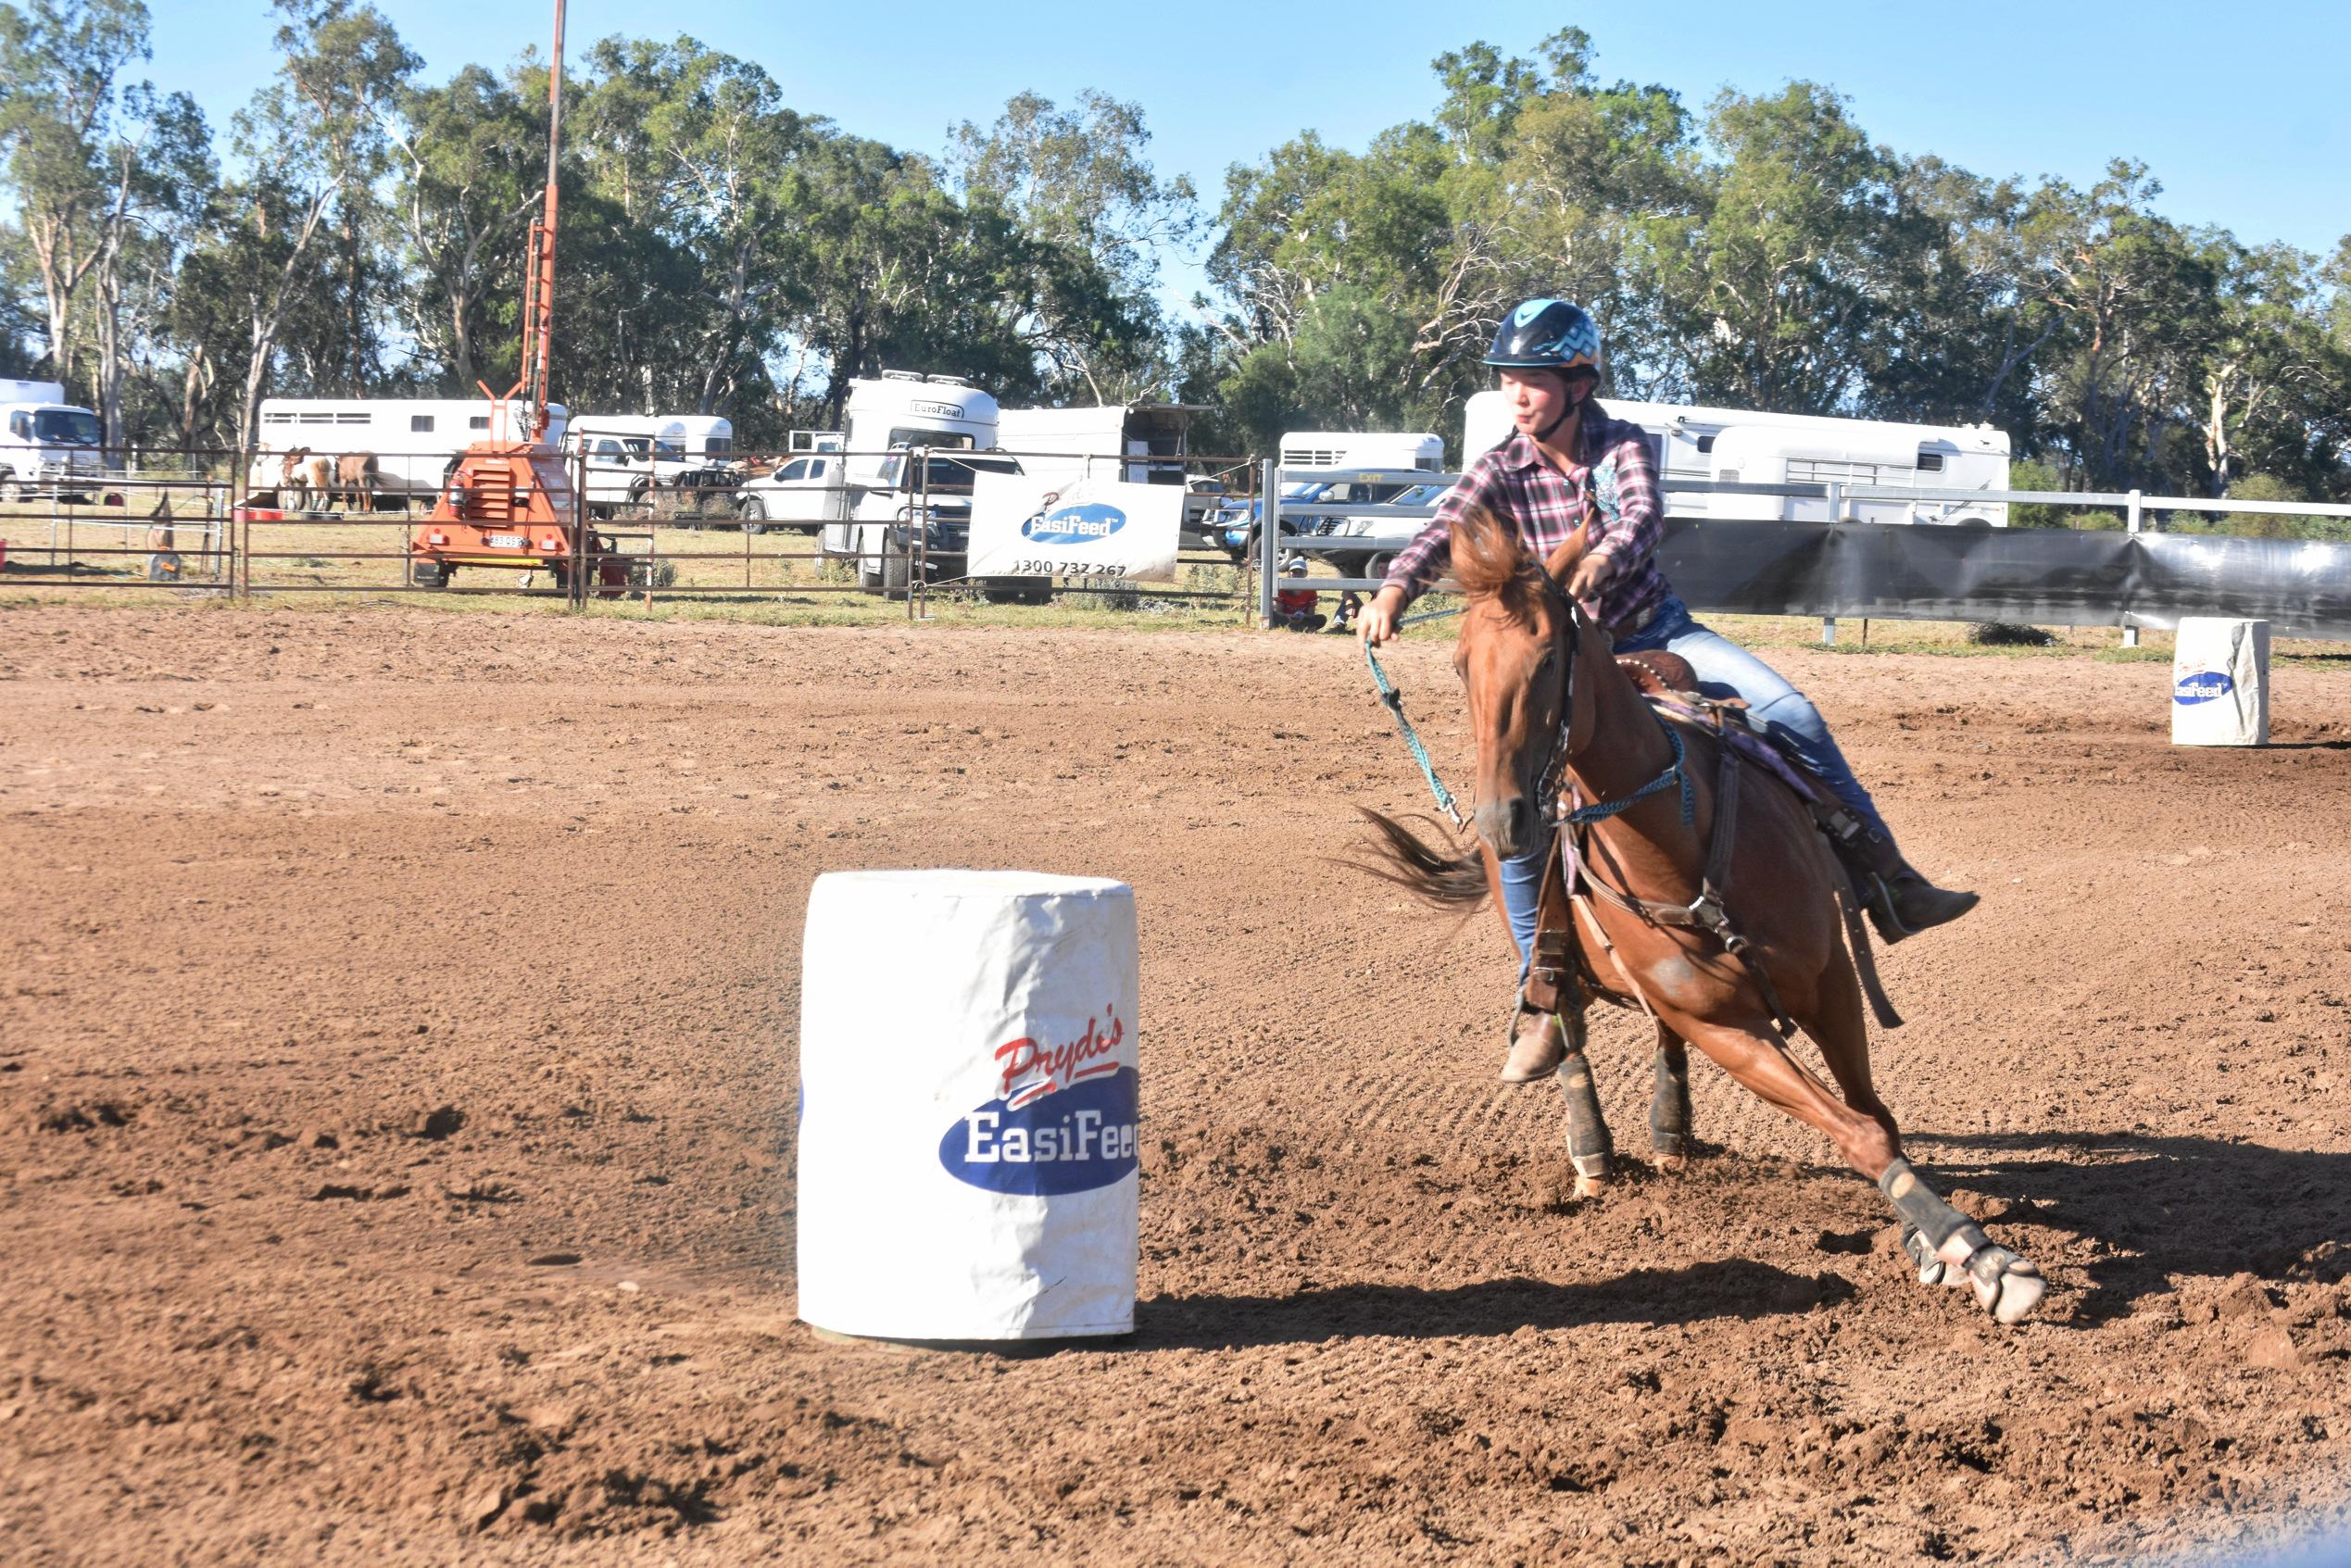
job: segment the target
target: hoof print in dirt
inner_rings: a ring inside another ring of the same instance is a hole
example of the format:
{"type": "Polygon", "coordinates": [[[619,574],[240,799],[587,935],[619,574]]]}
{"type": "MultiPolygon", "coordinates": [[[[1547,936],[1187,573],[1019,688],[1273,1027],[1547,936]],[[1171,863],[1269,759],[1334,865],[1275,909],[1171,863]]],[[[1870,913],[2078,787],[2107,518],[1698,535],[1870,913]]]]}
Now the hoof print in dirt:
{"type": "Polygon", "coordinates": [[[406,1196],[411,1190],[405,1184],[375,1187],[351,1184],[324,1184],[311,1195],[311,1201],[346,1200],[361,1202],[387,1200],[406,1196]]]}
{"type": "Polygon", "coordinates": [[[439,1140],[448,1137],[462,1128],[465,1123],[465,1115],[453,1106],[444,1105],[418,1116],[409,1128],[410,1135],[424,1140],[439,1140]]]}
{"type": "Polygon", "coordinates": [[[53,1105],[44,1108],[36,1115],[39,1130],[53,1133],[90,1133],[101,1128],[119,1128],[128,1126],[132,1119],[132,1111],[112,1101],[98,1101],[88,1104],[53,1105]]]}

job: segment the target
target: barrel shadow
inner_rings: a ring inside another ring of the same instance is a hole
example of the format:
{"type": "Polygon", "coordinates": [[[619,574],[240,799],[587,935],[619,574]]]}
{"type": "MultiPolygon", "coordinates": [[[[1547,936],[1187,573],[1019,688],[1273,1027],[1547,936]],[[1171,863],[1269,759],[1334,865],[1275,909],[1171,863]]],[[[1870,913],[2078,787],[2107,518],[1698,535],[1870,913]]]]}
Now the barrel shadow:
{"type": "Polygon", "coordinates": [[[1808,1276],[1747,1260],[1719,1260],[1671,1270],[1641,1269],[1601,1282],[1567,1285],[1526,1278],[1496,1279],[1449,1288],[1360,1284],[1309,1288],[1278,1296],[1210,1294],[1164,1296],[1138,1302],[1132,1348],[1230,1349],[1344,1339],[1502,1336],[1524,1328],[1562,1329],[1606,1323],[1681,1323],[1724,1319],[1750,1320],[1797,1313],[1852,1298],[1854,1285],[1833,1271],[1808,1276]]]}

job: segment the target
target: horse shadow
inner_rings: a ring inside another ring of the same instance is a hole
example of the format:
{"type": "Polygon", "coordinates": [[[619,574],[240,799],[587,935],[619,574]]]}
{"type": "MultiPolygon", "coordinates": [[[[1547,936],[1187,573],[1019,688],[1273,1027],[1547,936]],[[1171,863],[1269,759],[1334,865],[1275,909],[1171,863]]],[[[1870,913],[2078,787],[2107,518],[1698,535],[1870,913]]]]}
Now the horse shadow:
{"type": "Polygon", "coordinates": [[[2023,1228],[2028,1256],[2033,1227],[2103,1243],[2100,1254],[2081,1268],[2088,1287],[2075,1321],[2086,1326],[2130,1314],[2144,1298],[2170,1293],[2176,1275],[2225,1278],[2245,1272],[2270,1282],[2296,1276],[2333,1283],[2351,1272],[2351,1154],[2280,1149],[2236,1139],[2138,1134],[1941,1135],[1905,1131],[1905,1143],[1937,1181],[2008,1200],[1997,1225],[2023,1228]]]}
{"type": "MultiPolygon", "coordinates": [[[[2225,1138],[2132,1134],[1905,1135],[1912,1155],[1944,1190],[1965,1188],[1996,1200],[1988,1219],[2030,1257],[2034,1229],[2098,1243],[2091,1261],[2067,1268],[2086,1287],[2069,1323],[2083,1329],[2131,1314],[2144,1298],[2171,1293],[2178,1276],[2340,1279],[2351,1273],[2351,1154],[2286,1150],[2225,1138]]],[[[1229,1294],[1165,1296],[1138,1302],[1131,1348],[1224,1350],[1364,1337],[1474,1337],[1614,1323],[1660,1324],[1793,1315],[1852,1299],[1856,1290],[1823,1259],[1824,1273],[1809,1276],[1750,1260],[1715,1260],[1676,1269],[1638,1268],[1610,1279],[1568,1285],[1514,1276],[1446,1288],[1357,1283],[1265,1296],[1229,1294]]],[[[1758,1170],[1757,1181],[1786,1179],[1758,1170]]]]}
{"type": "Polygon", "coordinates": [[[1604,1281],[1565,1285],[1517,1276],[1442,1288],[1364,1283],[1309,1288],[1275,1296],[1212,1294],[1159,1297],[1138,1302],[1132,1348],[1220,1350],[1374,1337],[1415,1338],[1505,1336],[1524,1327],[1563,1329],[1609,1323],[1664,1324],[1798,1314],[1849,1299],[1856,1293],[1852,1284],[1832,1271],[1811,1276],[1748,1260],[1717,1260],[1675,1269],[1638,1269],[1604,1281]]]}

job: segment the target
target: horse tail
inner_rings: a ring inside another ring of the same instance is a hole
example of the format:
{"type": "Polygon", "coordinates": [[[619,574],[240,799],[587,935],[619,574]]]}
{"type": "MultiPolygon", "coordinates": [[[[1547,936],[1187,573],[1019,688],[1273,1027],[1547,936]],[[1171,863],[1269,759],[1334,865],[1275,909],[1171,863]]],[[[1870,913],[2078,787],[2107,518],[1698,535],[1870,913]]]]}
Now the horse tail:
{"type": "Polygon", "coordinates": [[[1474,840],[1466,850],[1450,854],[1429,842],[1404,822],[1369,808],[1357,808],[1378,835],[1369,845],[1374,860],[1351,860],[1344,863],[1408,889],[1428,902],[1439,905],[1473,906],[1488,898],[1490,890],[1481,854],[1474,840]]]}

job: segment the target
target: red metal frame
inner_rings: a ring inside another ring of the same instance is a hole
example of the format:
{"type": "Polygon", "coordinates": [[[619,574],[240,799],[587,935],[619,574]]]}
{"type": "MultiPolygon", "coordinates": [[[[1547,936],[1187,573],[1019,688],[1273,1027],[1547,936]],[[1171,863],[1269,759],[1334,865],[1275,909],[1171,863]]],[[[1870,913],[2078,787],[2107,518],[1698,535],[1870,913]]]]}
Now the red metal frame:
{"type": "Polygon", "coordinates": [[[520,399],[526,428],[520,438],[502,437],[471,445],[451,471],[430,515],[409,534],[410,578],[422,586],[445,586],[459,566],[551,571],[559,582],[584,595],[587,585],[576,583],[575,560],[597,557],[597,592],[609,596],[626,587],[626,564],[615,558],[610,543],[585,531],[578,491],[560,454],[545,441],[550,422],[548,393],[559,197],[559,161],[565,5],[556,0],[549,85],[550,128],[543,213],[532,222],[528,242],[519,380],[502,397],[481,387],[493,403],[493,431],[504,431],[508,406],[520,399]]]}

